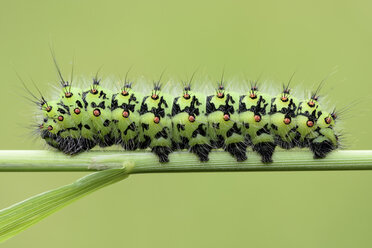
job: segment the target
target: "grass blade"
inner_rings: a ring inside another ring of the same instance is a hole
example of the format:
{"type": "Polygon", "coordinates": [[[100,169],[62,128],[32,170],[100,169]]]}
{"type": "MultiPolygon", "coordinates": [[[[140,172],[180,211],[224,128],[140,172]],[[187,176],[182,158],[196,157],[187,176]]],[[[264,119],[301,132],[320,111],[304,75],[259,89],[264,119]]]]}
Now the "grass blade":
{"type": "Polygon", "coordinates": [[[75,201],[101,188],[122,180],[129,176],[129,171],[134,166],[130,163],[128,163],[120,169],[110,169],[98,172],[96,172],[79,179],[73,183],[39,194],[0,211],[0,243],[14,236],[53,213],[75,201]]]}

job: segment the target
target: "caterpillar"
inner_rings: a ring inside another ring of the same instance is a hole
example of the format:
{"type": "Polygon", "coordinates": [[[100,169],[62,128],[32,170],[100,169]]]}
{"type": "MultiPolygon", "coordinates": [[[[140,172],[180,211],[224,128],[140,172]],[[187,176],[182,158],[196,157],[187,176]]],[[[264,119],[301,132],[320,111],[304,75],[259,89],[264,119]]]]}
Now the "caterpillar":
{"type": "Polygon", "coordinates": [[[78,154],[98,146],[105,147],[120,145],[124,150],[149,149],[156,155],[161,163],[169,161],[168,155],[174,151],[186,149],[197,156],[201,162],[209,161],[209,153],[214,149],[222,149],[239,161],[247,161],[247,148],[251,147],[253,151],[259,154],[263,163],[271,163],[275,148],[291,149],[295,147],[308,148],[313,154],[314,158],[323,158],[339,147],[339,135],[335,128],[337,116],[335,110],[328,112],[321,107],[318,100],[319,86],[308,99],[300,100],[293,96],[289,84],[283,86],[283,90],[274,96],[260,91],[257,82],[251,83],[250,88],[247,92],[239,93],[228,90],[222,76],[213,93],[205,94],[192,90],[192,76],[189,82],[183,82],[178,94],[173,96],[164,92],[161,80],[155,81],[151,89],[143,94],[135,89],[127,77],[118,90],[112,91],[102,86],[97,74],[88,88],[80,88],[65,80],[57,66],[60,79],[61,91],[57,100],[47,101],[44,96],[37,97],[25,86],[35,100],[41,112],[42,117],[37,128],[40,136],[48,145],[68,155],[78,154]]]}

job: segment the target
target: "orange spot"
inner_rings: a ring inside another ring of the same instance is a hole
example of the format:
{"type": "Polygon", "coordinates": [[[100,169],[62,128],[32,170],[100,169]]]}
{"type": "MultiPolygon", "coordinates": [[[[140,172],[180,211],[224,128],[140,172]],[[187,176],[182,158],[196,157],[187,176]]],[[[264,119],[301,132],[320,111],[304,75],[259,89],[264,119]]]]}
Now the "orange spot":
{"type": "Polygon", "coordinates": [[[42,129],[45,127],[42,125],[40,125],[39,128],[42,129]]]}
{"type": "Polygon", "coordinates": [[[310,107],[314,107],[315,105],[315,103],[313,101],[309,101],[308,104],[310,107]]]}
{"type": "Polygon", "coordinates": [[[158,98],[158,95],[154,94],[150,97],[155,100],[156,99],[158,98]]]}
{"type": "Polygon", "coordinates": [[[72,93],[70,92],[66,92],[65,95],[66,98],[70,98],[72,95],[72,93]]]}
{"type": "Polygon", "coordinates": [[[81,111],[79,108],[75,108],[74,111],[74,113],[78,115],[79,113],[80,115],[81,111]]]}
{"type": "Polygon", "coordinates": [[[54,130],[53,129],[53,127],[49,125],[47,129],[48,129],[48,131],[54,130]]]}
{"type": "Polygon", "coordinates": [[[250,98],[252,99],[256,98],[256,94],[252,93],[250,93],[250,98]]]}
{"type": "Polygon", "coordinates": [[[325,120],[326,124],[330,124],[331,122],[331,118],[330,117],[326,117],[325,120]]]}
{"type": "Polygon", "coordinates": [[[291,123],[291,119],[289,118],[284,118],[283,122],[287,125],[291,123]]]}
{"type": "Polygon", "coordinates": [[[95,109],[93,112],[93,114],[96,118],[97,117],[101,115],[101,113],[99,109],[95,109]]]}
{"type": "Polygon", "coordinates": [[[58,120],[61,121],[65,120],[64,119],[64,117],[62,116],[58,116],[58,120]]]}
{"type": "Polygon", "coordinates": [[[127,111],[123,111],[122,115],[124,118],[128,118],[129,114],[127,111]]]}
{"type": "Polygon", "coordinates": [[[122,94],[123,96],[127,96],[128,94],[128,92],[124,90],[123,89],[122,94]]]}
{"type": "Polygon", "coordinates": [[[158,117],[154,117],[154,123],[158,124],[160,122],[160,118],[158,117]]]}
{"type": "Polygon", "coordinates": [[[221,92],[218,92],[217,95],[218,98],[223,98],[224,96],[225,95],[221,92]]]}
{"type": "Polygon", "coordinates": [[[50,107],[49,105],[46,109],[47,112],[50,112],[52,109],[51,105],[50,107]]]}
{"type": "Polygon", "coordinates": [[[308,127],[313,127],[314,126],[314,122],[310,120],[308,120],[306,124],[307,124],[308,127]]]}
{"type": "Polygon", "coordinates": [[[226,113],[223,117],[224,120],[226,121],[230,120],[230,116],[227,114],[226,113]]]}
{"type": "Polygon", "coordinates": [[[288,97],[284,96],[280,98],[282,99],[281,100],[284,102],[286,102],[288,99],[288,97]]]}
{"type": "Polygon", "coordinates": [[[194,122],[195,121],[195,117],[190,115],[188,119],[189,119],[190,122],[194,122]]]}
{"type": "Polygon", "coordinates": [[[97,94],[98,90],[97,92],[97,89],[92,89],[91,92],[93,94],[97,94]]]}
{"type": "Polygon", "coordinates": [[[260,122],[261,120],[261,116],[260,115],[256,115],[255,114],[254,119],[256,122],[260,122]]]}
{"type": "Polygon", "coordinates": [[[189,99],[190,97],[190,95],[188,94],[184,94],[184,96],[182,96],[186,99],[189,99]]]}

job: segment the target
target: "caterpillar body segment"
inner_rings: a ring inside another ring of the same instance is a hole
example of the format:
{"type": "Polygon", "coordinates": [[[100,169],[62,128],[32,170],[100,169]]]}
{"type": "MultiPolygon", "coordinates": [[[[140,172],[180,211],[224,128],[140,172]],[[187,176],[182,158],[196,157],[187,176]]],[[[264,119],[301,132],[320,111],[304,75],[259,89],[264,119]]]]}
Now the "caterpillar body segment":
{"type": "Polygon", "coordinates": [[[242,133],[242,129],[238,111],[239,109],[239,94],[231,92],[226,92],[224,86],[219,84],[215,94],[207,97],[206,108],[206,112],[208,119],[208,132],[211,142],[212,148],[222,148],[233,156],[239,161],[243,161],[247,159],[246,152],[247,145],[244,137],[242,133]]]}
{"type": "Polygon", "coordinates": [[[171,132],[172,128],[171,113],[173,97],[161,91],[160,84],[156,83],[151,93],[143,98],[139,112],[140,116],[140,148],[144,149],[148,147],[159,157],[159,162],[169,162],[168,156],[172,151],[172,147],[171,132]]]}
{"type": "Polygon", "coordinates": [[[286,149],[290,149],[296,146],[297,127],[296,120],[296,111],[299,104],[299,100],[290,94],[290,90],[288,86],[284,88],[283,92],[278,95],[271,100],[271,105],[269,114],[271,123],[270,126],[271,132],[274,136],[276,144],[282,148],[286,149]]]}
{"type": "Polygon", "coordinates": [[[318,136],[317,130],[318,126],[317,122],[322,113],[317,97],[313,97],[311,98],[300,102],[296,112],[297,134],[296,140],[297,146],[302,147],[309,147],[310,143],[318,136]]]}
{"type": "Polygon", "coordinates": [[[93,148],[96,144],[96,141],[94,137],[93,124],[89,114],[86,109],[87,105],[83,99],[84,95],[83,91],[79,88],[73,87],[68,83],[66,82],[62,89],[61,96],[60,94],[61,102],[57,103],[68,111],[68,114],[65,118],[71,122],[72,121],[75,126],[73,127],[64,127],[72,132],[71,136],[76,144],[76,149],[71,152],[73,154],[93,148]]]}
{"type": "Polygon", "coordinates": [[[338,116],[334,113],[330,113],[323,111],[318,120],[316,132],[318,136],[310,142],[310,148],[314,155],[314,158],[323,158],[327,156],[331,152],[339,147],[339,139],[337,134],[334,129],[335,121],[338,116]]]}
{"type": "Polygon", "coordinates": [[[113,125],[112,136],[116,144],[120,144],[124,149],[129,150],[136,150],[139,146],[140,116],[139,112],[143,96],[139,93],[132,90],[132,83],[125,83],[121,90],[121,92],[113,94],[112,98],[111,109],[111,114],[113,125]]]}
{"type": "MultiPolygon", "coordinates": [[[[41,107],[44,112],[45,122],[49,122],[48,127],[52,127],[49,133],[54,135],[47,135],[46,137],[53,137],[55,134],[57,137],[55,140],[59,143],[58,148],[67,154],[73,154],[81,152],[82,150],[78,140],[80,139],[81,135],[75,123],[71,116],[70,110],[68,106],[64,104],[62,100],[58,101],[51,101],[47,103],[49,105],[45,108],[41,107]]],[[[56,145],[51,145],[54,147],[56,145]]]]}
{"type": "Polygon", "coordinates": [[[252,86],[251,90],[249,91],[247,95],[241,95],[239,102],[239,107],[240,121],[242,126],[243,134],[247,142],[252,148],[255,151],[261,156],[262,162],[267,163],[272,162],[272,156],[274,152],[276,146],[274,136],[270,130],[271,118],[269,114],[270,109],[271,105],[271,101],[272,97],[259,91],[258,90],[257,86],[252,86]]]}
{"type": "Polygon", "coordinates": [[[85,105],[92,124],[91,128],[95,134],[95,139],[100,147],[105,147],[113,145],[115,142],[111,134],[112,128],[111,106],[112,100],[112,93],[110,90],[103,88],[100,84],[100,80],[94,77],[91,87],[83,92],[83,100],[85,105]]]}
{"type": "Polygon", "coordinates": [[[60,123],[57,123],[57,119],[59,111],[57,111],[58,108],[57,101],[49,101],[44,103],[41,107],[43,119],[43,124],[40,125],[40,129],[42,137],[43,138],[48,137],[51,135],[58,135],[61,133],[62,127],[60,123]]]}
{"type": "Polygon", "coordinates": [[[208,120],[206,114],[206,99],[205,95],[194,92],[192,92],[189,85],[184,87],[184,91],[182,95],[175,98],[172,107],[172,130],[173,148],[177,150],[180,149],[189,149],[192,153],[196,154],[201,162],[209,161],[208,155],[211,150],[210,138],[209,138],[207,129],[208,127],[208,120]]]}

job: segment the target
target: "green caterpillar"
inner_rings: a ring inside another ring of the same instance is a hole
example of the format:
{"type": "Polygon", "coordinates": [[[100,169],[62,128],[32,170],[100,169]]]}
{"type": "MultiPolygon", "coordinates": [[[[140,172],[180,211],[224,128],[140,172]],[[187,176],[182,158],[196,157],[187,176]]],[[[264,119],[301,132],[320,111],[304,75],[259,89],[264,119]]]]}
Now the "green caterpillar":
{"type": "Polygon", "coordinates": [[[36,99],[42,113],[42,120],[38,129],[41,137],[50,146],[70,155],[81,153],[97,146],[105,147],[119,144],[126,150],[149,149],[158,156],[160,162],[169,162],[168,155],[174,151],[186,149],[195,154],[202,163],[208,161],[208,155],[214,149],[222,149],[231,154],[239,162],[247,159],[247,147],[250,147],[261,156],[263,163],[272,163],[272,157],[277,146],[286,149],[297,147],[307,147],[314,154],[314,158],[324,158],[329,153],[339,147],[339,136],[335,130],[336,113],[323,110],[318,101],[317,90],[309,99],[299,100],[292,95],[288,85],[283,87],[283,91],[274,97],[259,91],[257,84],[252,84],[248,92],[241,94],[227,90],[222,80],[218,84],[214,94],[203,94],[192,90],[191,83],[184,83],[179,95],[174,97],[163,92],[160,80],[155,82],[151,91],[143,95],[132,88],[133,82],[125,81],[119,90],[111,91],[102,86],[97,76],[93,79],[90,87],[86,89],[79,88],[64,80],[60,74],[62,89],[58,100],[48,101],[42,96],[36,99]]]}

